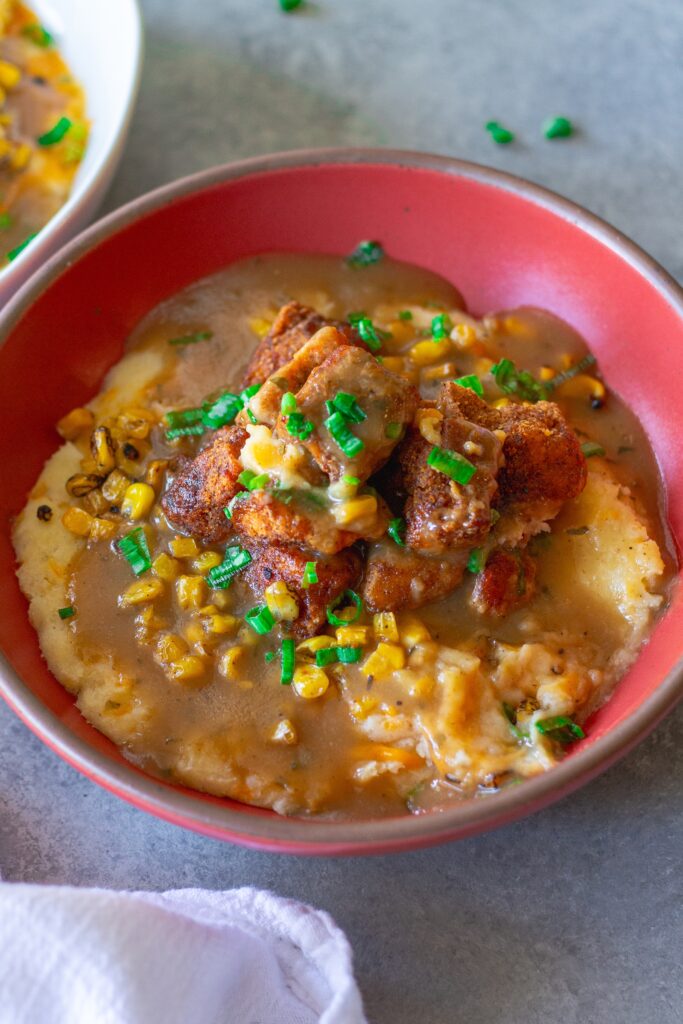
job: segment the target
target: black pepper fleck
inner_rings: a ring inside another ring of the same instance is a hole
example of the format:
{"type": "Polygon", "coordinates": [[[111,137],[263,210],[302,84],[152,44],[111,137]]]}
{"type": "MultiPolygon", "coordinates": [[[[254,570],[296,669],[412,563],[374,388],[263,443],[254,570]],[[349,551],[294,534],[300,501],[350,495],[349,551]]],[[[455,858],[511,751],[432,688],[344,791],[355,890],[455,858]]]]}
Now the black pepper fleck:
{"type": "Polygon", "coordinates": [[[123,453],[126,458],[132,461],[136,461],[139,457],[139,452],[137,448],[130,442],[126,442],[123,446],[123,453]]]}
{"type": "Polygon", "coordinates": [[[53,513],[51,507],[45,504],[41,504],[43,505],[38,506],[36,513],[38,519],[44,522],[48,522],[52,517],[53,513]]]}

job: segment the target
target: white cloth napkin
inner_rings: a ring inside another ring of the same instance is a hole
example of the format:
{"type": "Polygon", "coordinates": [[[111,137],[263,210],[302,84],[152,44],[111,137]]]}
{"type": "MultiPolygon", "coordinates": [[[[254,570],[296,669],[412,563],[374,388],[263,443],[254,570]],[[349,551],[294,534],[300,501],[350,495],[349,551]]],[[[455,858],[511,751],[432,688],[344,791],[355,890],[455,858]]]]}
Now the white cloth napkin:
{"type": "Polygon", "coordinates": [[[0,883],[0,1024],[367,1024],[352,968],[352,954],[345,936],[328,914],[303,904],[250,888],[216,892],[190,889],[163,893],[127,892],[0,883]]]}

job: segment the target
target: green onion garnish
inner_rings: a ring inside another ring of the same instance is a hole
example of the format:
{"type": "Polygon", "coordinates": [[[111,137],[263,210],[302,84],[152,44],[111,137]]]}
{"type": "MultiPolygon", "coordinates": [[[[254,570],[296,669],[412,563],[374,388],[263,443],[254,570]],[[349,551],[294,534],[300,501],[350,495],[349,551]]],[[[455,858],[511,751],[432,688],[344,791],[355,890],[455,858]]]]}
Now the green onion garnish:
{"type": "Polygon", "coordinates": [[[330,403],[332,407],[328,411],[331,415],[336,411],[341,413],[347,421],[354,423],[362,423],[367,417],[354,395],[342,392],[339,392],[330,403]]]}
{"type": "Polygon", "coordinates": [[[580,359],[576,364],[561,372],[544,384],[545,389],[552,390],[560,386],[577,375],[582,373],[596,362],[595,356],[589,353],[580,359]]]}
{"type": "Polygon", "coordinates": [[[213,401],[204,403],[200,411],[201,419],[205,426],[214,430],[233,422],[238,413],[243,407],[243,402],[241,396],[230,392],[225,392],[213,401]]]}
{"type": "Polygon", "coordinates": [[[151,558],[146,536],[142,527],[136,527],[117,542],[119,550],[127,560],[136,576],[143,574],[151,568],[151,558]]]}
{"type": "Polygon", "coordinates": [[[443,473],[457,483],[465,485],[469,483],[477,468],[463,456],[454,451],[434,446],[428,455],[427,464],[439,472],[443,473]]]}
{"type": "Polygon", "coordinates": [[[253,607],[245,616],[245,620],[252,629],[257,633],[261,635],[265,635],[272,629],[275,624],[274,617],[266,605],[262,605],[253,607]]]}
{"type": "Polygon", "coordinates": [[[392,422],[386,425],[385,432],[385,436],[389,439],[395,440],[399,438],[401,434],[403,428],[401,423],[392,422]]]}
{"type": "Polygon", "coordinates": [[[565,716],[555,716],[549,718],[537,720],[535,724],[538,731],[543,735],[547,735],[554,740],[562,744],[569,744],[586,737],[583,729],[570,718],[565,716]]]}
{"type": "Polygon", "coordinates": [[[474,374],[471,374],[455,379],[454,383],[463,388],[471,390],[481,397],[483,397],[484,393],[483,387],[478,376],[474,374]]]}
{"type": "Polygon", "coordinates": [[[369,266],[378,262],[384,257],[384,250],[379,242],[366,240],[359,243],[356,248],[347,258],[347,263],[351,266],[357,268],[369,266]]]}
{"type": "Polygon", "coordinates": [[[38,232],[35,232],[31,234],[15,247],[5,254],[7,259],[10,263],[19,256],[24,250],[37,236],[38,232]]]}
{"type": "Polygon", "coordinates": [[[328,622],[335,627],[347,625],[356,621],[360,617],[362,610],[362,600],[353,590],[347,589],[342,592],[330,605],[328,605],[326,611],[328,622]],[[343,605],[348,605],[351,603],[355,606],[355,613],[352,618],[348,619],[341,618],[335,614],[335,609],[343,605]]]}
{"type": "Polygon", "coordinates": [[[187,408],[189,409],[167,411],[164,417],[169,428],[173,429],[196,424],[200,422],[202,418],[202,408],[187,408]]]}
{"type": "Polygon", "coordinates": [[[358,477],[349,475],[345,475],[341,478],[343,483],[349,486],[359,486],[361,481],[358,477]]]}
{"type": "Polygon", "coordinates": [[[241,472],[238,476],[238,482],[242,484],[249,491],[254,491],[262,489],[266,486],[270,479],[269,474],[265,473],[257,474],[251,470],[247,469],[241,472]]]}
{"type": "Polygon", "coordinates": [[[37,141],[40,146],[46,147],[60,142],[65,136],[72,124],[71,120],[63,115],[50,130],[38,137],[37,141]]]}
{"type": "Polygon", "coordinates": [[[486,131],[490,134],[493,141],[499,144],[506,144],[512,142],[515,137],[513,133],[495,121],[488,121],[485,126],[486,131]]]}
{"type": "Polygon", "coordinates": [[[341,413],[335,412],[324,421],[325,426],[345,456],[350,459],[354,457],[364,450],[365,446],[363,441],[354,435],[348,426],[346,421],[341,413]]]}
{"type": "Polygon", "coordinates": [[[320,649],[315,654],[315,664],[319,667],[325,667],[338,661],[337,649],[334,645],[329,647],[320,649]]]}
{"type": "Polygon", "coordinates": [[[190,436],[201,436],[205,431],[205,427],[200,423],[196,423],[198,424],[177,427],[166,431],[165,436],[166,440],[171,441],[181,437],[190,436]]]}
{"type": "Polygon", "coordinates": [[[283,11],[288,13],[294,10],[300,6],[303,0],[279,0],[280,6],[283,11]]]}
{"type": "Polygon", "coordinates": [[[370,318],[351,314],[348,319],[351,324],[356,330],[361,339],[371,351],[376,352],[381,348],[381,341],[377,331],[370,318]]]}
{"type": "Polygon", "coordinates": [[[10,214],[5,210],[4,212],[0,213],[0,230],[4,230],[10,227],[12,223],[12,218],[10,214]]]}
{"type": "Polygon", "coordinates": [[[202,341],[211,339],[213,336],[213,331],[200,331],[190,334],[169,339],[168,344],[175,346],[185,346],[197,343],[202,341]]]}
{"type": "Polygon", "coordinates": [[[545,384],[538,383],[528,371],[518,371],[515,365],[511,360],[504,358],[498,363],[491,367],[491,372],[498,387],[506,394],[513,394],[522,399],[533,403],[547,398],[547,389],[545,384]]]}
{"type": "Polygon", "coordinates": [[[510,729],[513,735],[518,739],[527,739],[527,733],[516,725],[517,718],[515,710],[512,706],[504,702],[502,706],[503,713],[509,724],[510,729]]]}
{"type": "Polygon", "coordinates": [[[543,134],[547,139],[564,138],[571,136],[573,132],[573,126],[569,119],[562,117],[554,117],[545,121],[542,128],[543,134]]]}
{"type": "Polygon", "coordinates": [[[229,502],[224,511],[226,518],[231,519],[234,511],[235,504],[250,497],[250,491],[241,491],[235,495],[229,502]]]}
{"type": "Polygon", "coordinates": [[[223,562],[219,565],[210,569],[206,577],[209,586],[213,589],[224,589],[229,586],[232,579],[236,574],[246,568],[253,561],[250,553],[239,545],[232,545],[226,549],[223,562]]]}
{"type": "Polygon", "coordinates": [[[289,414],[286,421],[288,433],[301,441],[305,441],[310,436],[314,429],[314,424],[305,417],[303,413],[295,411],[289,414]]]}
{"type": "Polygon", "coordinates": [[[249,419],[252,424],[256,424],[258,421],[250,407],[250,400],[260,389],[262,385],[258,383],[250,386],[242,391],[239,397],[240,397],[249,419]]]}
{"type": "Polygon", "coordinates": [[[264,660],[268,663],[272,662],[275,658],[276,656],[275,652],[271,651],[268,651],[264,656],[264,660]]]}
{"type": "Polygon", "coordinates": [[[75,610],[72,605],[57,609],[59,617],[63,620],[67,619],[71,617],[75,614],[75,610]]]}
{"type": "Polygon", "coordinates": [[[42,25],[38,23],[33,23],[22,26],[21,34],[36,45],[42,48],[50,48],[54,43],[54,38],[48,30],[42,25]]]}
{"type": "Polygon", "coordinates": [[[388,535],[393,539],[396,544],[402,547],[405,547],[405,541],[403,537],[406,527],[406,523],[404,519],[400,517],[396,517],[390,521],[387,531],[388,535]]]}
{"type": "Polygon", "coordinates": [[[398,319],[404,321],[409,321],[413,319],[413,314],[411,310],[402,310],[398,312],[398,319]]]}
{"type": "Polygon", "coordinates": [[[444,340],[449,337],[453,327],[452,322],[447,314],[443,313],[433,317],[431,324],[431,335],[434,341],[444,340]]]}
{"type": "Polygon", "coordinates": [[[286,638],[282,640],[281,651],[281,674],[280,681],[282,685],[288,685],[292,682],[295,664],[295,644],[293,638],[286,638]]]}
{"type": "Polygon", "coordinates": [[[312,585],[317,584],[319,581],[317,573],[316,561],[307,561],[305,567],[301,582],[302,589],[307,589],[312,585]]]}
{"type": "Polygon", "coordinates": [[[281,402],[281,412],[283,416],[288,416],[296,411],[297,406],[295,394],[287,391],[283,396],[281,402]]]}
{"type": "Polygon", "coordinates": [[[605,450],[603,446],[596,442],[589,441],[581,444],[581,450],[585,457],[588,458],[596,456],[605,456],[605,450]]]}
{"type": "Polygon", "coordinates": [[[360,661],[362,654],[362,647],[344,646],[337,646],[336,649],[338,659],[340,663],[348,664],[360,661]]]}
{"type": "Polygon", "coordinates": [[[467,565],[467,570],[472,573],[477,574],[482,571],[486,563],[486,555],[483,549],[479,548],[475,548],[470,553],[467,565]]]}

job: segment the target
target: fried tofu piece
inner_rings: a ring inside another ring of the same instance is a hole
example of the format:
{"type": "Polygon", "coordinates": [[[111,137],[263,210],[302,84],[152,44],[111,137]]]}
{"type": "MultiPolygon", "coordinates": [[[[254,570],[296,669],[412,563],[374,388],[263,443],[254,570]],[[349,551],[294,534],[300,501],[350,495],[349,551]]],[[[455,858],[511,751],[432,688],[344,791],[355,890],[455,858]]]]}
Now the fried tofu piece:
{"type": "Polygon", "coordinates": [[[317,331],[326,326],[336,326],[349,342],[355,335],[351,326],[330,321],[311,308],[296,302],[290,302],[280,309],[270,330],[257,346],[247,367],[241,385],[241,389],[263,382],[291,360],[298,351],[317,331]]]}
{"type": "Polygon", "coordinates": [[[491,430],[464,417],[450,391],[455,385],[443,384],[437,398],[436,407],[442,418],[440,422],[440,447],[463,456],[477,468],[468,484],[457,484],[445,474],[429,465],[427,459],[434,445],[413,428],[398,452],[398,461],[407,498],[405,506],[406,541],[409,546],[421,551],[435,553],[472,548],[482,544],[491,529],[492,521],[491,504],[497,490],[497,476],[502,461],[501,441],[491,430]]]}
{"type": "Polygon", "coordinates": [[[508,550],[496,547],[490,554],[482,571],[477,575],[471,598],[472,605],[480,613],[495,617],[502,617],[529,602],[535,594],[536,562],[525,550],[508,550]]]}
{"type": "Polygon", "coordinates": [[[241,488],[237,480],[242,468],[239,458],[242,447],[248,436],[246,431],[237,425],[217,430],[212,440],[176,477],[161,499],[161,505],[170,523],[176,528],[208,543],[220,542],[228,537],[231,531],[231,525],[222,510],[241,488]]]}
{"type": "MultiPolygon", "coordinates": [[[[403,378],[387,370],[366,350],[346,345],[338,347],[318,366],[312,371],[296,395],[297,408],[316,428],[303,443],[322,470],[335,482],[347,473],[356,477],[363,483],[386,462],[412,419],[419,402],[418,391],[403,378]],[[354,397],[365,418],[360,422],[348,422],[349,430],[363,442],[364,448],[352,458],[346,456],[325,425],[330,414],[326,405],[340,393],[354,397]]],[[[280,416],[276,428],[281,437],[289,438],[285,419],[280,416]]]]}
{"type": "Polygon", "coordinates": [[[331,514],[325,510],[310,503],[305,491],[295,494],[289,494],[285,502],[270,491],[259,490],[234,503],[232,510],[232,524],[239,537],[247,542],[263,543],[268,540],[278,544],[297,544],[325,554],[334,554],[351,545],[359,539],[360,534],[339,528],[331,514]]]}
{"type": "Polygon", "coordinates": [[[290,634],[300,640],[316,634],[326,621],[326,607],[345,589],[355,587],[362,569],[362,557],[357,548],[352,547],[331,556],[324,557],[293,545],[269,544],[252,550],[253,560],[242,576],[248,586],[260,597],[268,586],[277,581],[284,581],[299,603],[299,616],[291,625],[290,634]],[[302,582],[307,561],[315,561],[318,583],[304,589],[302,582]]]}
{"type": "Polygon", "coordinates": [[[366,606],[371,612],[394,611],[403,608],[416,608],[445,596],[461,583],[466,563],[466,556],[461,555],[441,557],[425,555],[417,551],[401,547],[390,541],[381,541],[370,546],[361,593],[366,606]]]}

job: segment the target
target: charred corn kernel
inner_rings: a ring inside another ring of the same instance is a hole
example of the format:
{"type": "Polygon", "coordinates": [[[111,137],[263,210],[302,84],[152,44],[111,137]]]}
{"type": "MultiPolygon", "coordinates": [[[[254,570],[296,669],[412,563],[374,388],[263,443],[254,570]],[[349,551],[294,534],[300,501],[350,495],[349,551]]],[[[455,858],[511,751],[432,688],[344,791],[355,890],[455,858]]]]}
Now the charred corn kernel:
{"type": "Polygon", "coordinates": [[[429,630],[420,619],[412,615],[403,615],[400,620],[400,635],[401,641],[405,648],[410,650],[418,644],[432,640],[429,630]]]}
{"type": "Polygon", "coordinates": [[[438,341],[428,340],[421,341],[412,346],[409,352],[410,358],[414,364],[421,367],[431,365],[438,362],[442,362],[451,350],[450,342],[446,339],[438,341]]]}
{"type": "Polygon", "coordinates": [[[263,317],[254,317],[249,320],[249,325],[250,329],[257,337],[262,338],[268,333],[272,325],[272,321],[263,317]]]}
{"type": "Polygon", "coordinates": [[[92,516],[87,512],[79,507],[73,506],[67,508],[62,517],[62,524],[73,534],[84,537],[89,535],[94,520],[92,516]]]}
{"type": "Polygon", "coordinates": [[[210,572],[208,571],[222,563],[223,559],[219,553],[212,551],[204,551],[192,562],[192,567],[196,572],[204,574],[210,572]]]}
{"type": "Polygon", "coordinates": [[[97,467],[97,471],[101,473],[108,473],[115,468],[115,449],[114,442],[108,427],[102,425],[95,428],[91,434],[90,445],[92,457],[97,467]]]}
{"type": "Polygon", "coordinates": [[[203,648],[207,639],[207,635],[204,626],[204,620],[193,620],[184,628],[184,636],[188,643],[193,646],[203,648]]]}
{"type": "Polygon", "coordinates": [[[110,503],[120,505],[123,499],[127,489],[131,482],[129,477],[118,469],[114,469],[107,477],[103,484],[101,489],[104,496],[110,503]]]}
{"type": "Polygon", "coordinates": [[[399,643],[399,632],[396,617],[393,612],[382,612],[373,615],[373,629],[376,639],[386,641],[395,643],[399,643]]]}
{"type": "Polygon", "coordinates": [[[53,574],[60,578],[64,577],[66,573],[66,569],[65,566],[58,562],[52,557],[48,557],[48,565],[53,574]]]}
{"type": "Polygon", "coordinates": [[[490,372],[491,368],[495,365],[493,360],[488,357],[481,357],[476,360],[475,367],[475,371],[478,376],[483,376],[490,372]]]}
{"type": "Polygon", "coordinates": [[[199,615],[204,617],[212,615],[217,613],[219,609],[213,602],[209,604],[204,606],[199,609],[199,615]]]}
{"type": "Polygon", "coordinates": [[[511,404],[510,400],[507,398],[500,398],[492,403],[494,408],[505,408],[511,404]]]}
{"type": "Polygon", "coordinates": [[[441,425],[443,418],[442,413],[435,409],[431,409],[427,408],[418,410],[415,416],[415,424],[421,435],[431,444],[439,445],[441,440],[441,425]]]}
{"type": "Polygon", "coordinates": [[[176,597],[178,604],[184,610],[202,607],[206,596],[206,585],[203,577],[199,576],[181,575],[176,581],[176,597]]]}
{"type": "Polygon", "coordinates": [[[168,664],[167,669],[168,674],[175,680],[182,682],[191,681],[196,681],[204,676],[206,669],[206,664],[203,659],[195,655],[188,654],[168,664]]]}
{"type": "Polygon", "coordinates": [[[538,374],[539,379],[544,382],[551,380],[555,377],[556,371],[551,367],[545,365],[540,367],[538,374]]]}
{"type": "Polygon", "coordinates": [[[163,484],[166,470],[168,465],[168,460],[153,460],[148,464],[145,476],[146,482],[157,490],[161,488],[163,484]]]}
{"type": "Polygon", "coordinates": [[[557,394],[563,397],[570,397],[602,400],[605,396],[605,388],[603,383],[597,378],[584,374],[579,374],[564,383],[557,386],[557,394]]]}
{"type": "Polygon", "coordinates": [[[89,535],[92,540],[99,541],[110,540],[116,534],[117,530],[116,522],[109,520],[97,517],[93,519],[89,535]]]}
{"type": "Polygon", "coordinates": [[[467,349],[473,346],[477,340],[476,330],[472,325],[464,323],[457,323],[454,330],[455,336],[454,340],[456,345],[459,349],[467,349]]]}
{"type": "Polygon", "coordinates": [[[370,630],[369,626],[355,625],[340,626],[336,630],[335,639],[337,644],[341,646],[363,646],[369,642],[370,630]]]}
{"type": "Polygon", "coordinates": [[[163,581],[159,579],[138,580],[126,589],[119,599],[120,606],[125,607],[146,603],[156,600],[163,593],[164,587],[163,581]]]}
{"type": "Polygon", "coordinates": [[[335,639],[327,635],[319,635],[307,639],[298,644],[296,650],[300,660],[307,661],[315,661],[315,652],[335,645],[335,639]]]}
{"type": "Polygon", "coordinates": [[[325,671],[320,667],[311,664],[299,666],[294,672],[292,686],[296,693],[301,697],[307,699],[315,699],[320,697],[327,691],[329,684],[329,680],[325,671]]]}
{"type": "Polygon", "coordinates": [[[375,698],[368,695],[364,695],[352,702],[350,706],[350,711],[353,717],[358,720],[364,720],[378,708],[378,702],[375,698]]]}
{"type": "Polygon", "coordinates": [[[458,376],[458,369],[457,364],[449,361],[444,363],[422,369],[422,378],[426,381],[431,381],[444,379],[458,376]]]}
{"type": "Polygon", "coordinates": [[[199,548],[194,538],[178,536],[169,541],[169,548],[173,556],[177,558],[195,558],[199,553],[199,548]]]}
{"type": "Polygon", "coordinates": [[[417,769],[424,766],[424,762],[415,751],[383,744],[365,744],[354,749],[354,755],[358,760],[367,761],[377,761],[385,763],[398,762],[408,769],[417,769]]]}
{"type": "Polygon", "coordinates": [[[9,157],[10,164],[13,170],[23,170],[27,165],[31,156],[31,148],[26,142],[20,142],[13,147],[9,157]]]}
{"type": "Polygon", "coordinates": [[[205,622],[206,628],[210,633],[218,635],[225,635],[235,633],[239,627],[240,621],[236,616],[215,613],[205,617],[205,622]]]}
{"type": "Polygon", "coordinates": [[[57,422],[56,428],[59,434],[66,440],[74,440],[82,434],[92,428],[94,423],[94,415],[89,409],[83,408],[75,408],[61,419],[57,422]]]}
{"type": "Polygon", "coordinates": [[[341,525],[349,525],[370,519],[374,519],[377,513],[378,504],[376,495],[367,494],[359,496],[340,503],[333,507],[333,514],[337,523],[341,525]]]}
{"type": "Polygon", "coordinates": [[[221,591],[215,591],[212,595],[212,601],[217,607],[217,608],[222,610],[230,607],[232,603],[232,596],[226,589],[221,591]]]}
{"type": "Polygon", "coordinates": [[[168,624],[155,613],[154,605],[150,603],[139,612],[135,618],[135,635],[138,641],[145,644],[150,643],[154,636],[160,631],[166,628],[168,624]]]}
{"type": "Polygon", "coordinates": [[[13,89],[19,82],[21,78],[21,71],[16,65],[4,60],[0,60],[0,86],[5,89],[13,89]]]}
{"type": "Polygon", "coordinates": [[[143,408],[132,408],[126,410],[117,417],[117,424],[124,435],[138,439],[143,439],[148,437],[152,426],[155,422],[156,418],[153,413],[143,408]]]}
{"type": "Polygon", "coordinates": [[[293,621],[299,616],[299,603],[283,581],[277,581],[266,588],[264,594],[267,607],[275,619],[279,621],[293,621]]]}
{"type": "Polygon", "coordinates": [[[399,374],[403,373],[406,367],[406,363],[404,358],[399,356],[383,356],[382,361],[383,367],[391,372],[399,374]]]}
{"type": "MultiPolygon", "coordinates": [[[[415,329],[411,321],[394,320],[389,324],[388,329],[394,341],[403,344],[409,342],[415,336],[415,329]]],[[[386,366],[386,357],[383,362],[386,366]]]]}
{"type": "Polygon", "coordinates": [[[131,476],[137,475],[140,471],[140,466],[141,460],[149,453],[149,446],[146,441],[136,440],[133,442],[126,438],[119,441],[115,454],[116,466],[131,476]]]}
{"type": "Polygon", "coordinates": [[[149,484],[143,483],[133,483],[126,489],[121,506],[121,510],[123,514],[128,516],[132,520],[138,520],[148,517],[156,499],[156,494],[153,488],[149,484]]]}
{"type": "Polygon", "coordinates": [[[370,654],[360,669],[364,675],[376,678],[381,678],[405,666],[405,652],[403,647],[395,644],[380,642],[374,652],[370,654]]]}
{"type": "Polygon", "coordinates": [[[535,332],[532,326],[517,316],[509,315],[503,319],[503,326],[506,332],[517,337],[530,339],[535,337],[535,332]]]}
{"type": "Polygon", "coordinates": [[[162,552],[152,561],[152,569],[155,574],[162,579],[170,582],[175,579],[178,574],[180,567],[179,563],[166,553],[162,552]]]}
{"type": "Polygon", "coordinates": [[[228,648],[220,657],[218,668],[221,675],[228,679],[237,679],[239,674],[238,669],[238,662],[243,659],[245,650],[242,646],[239,645],[228,648]]]}
{"type": "Polygon", "coordinates": [[[109,510],[110,504],[105,497],[100,489],[98,488],[91,491],[83,497],[83,504],[89,513],[97,516],[109,510]]]}
{"type": "Polygon", "coordinates": [[[156,656],[162,663],[168,663],[177,661],[188,652],[188,647],[184,639],[177,634],[169,633],[165,633],[157,639],[156,648],[156,656]]]}
{"type": "Polygon", "coordinates": [[[424,675],[419,677],[409,686],[409,695],[419,699],[429,697],[433,691],[435,686],[435,681],[433,677],[424,675]]]}
{"type": "Polygon", "coordinates": [[[282,719],[274,728],[271,733],[271,741],[286,745],[295,745],[298,741],[298,736],[295,728],[292,722],[288,719],[282,719]]]}

